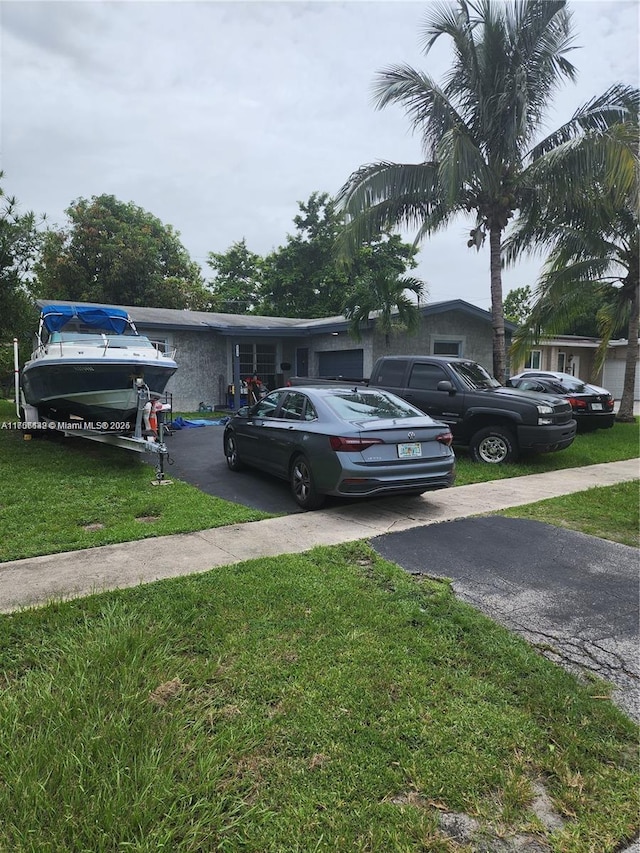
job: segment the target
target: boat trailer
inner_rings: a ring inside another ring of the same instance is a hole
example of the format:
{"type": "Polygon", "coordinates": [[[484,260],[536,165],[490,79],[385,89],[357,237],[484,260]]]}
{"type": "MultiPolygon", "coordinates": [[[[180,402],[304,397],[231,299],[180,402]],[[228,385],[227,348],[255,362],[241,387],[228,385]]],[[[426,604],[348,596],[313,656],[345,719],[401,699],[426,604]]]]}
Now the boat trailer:
{"type": "Polygon", "coordinates": [[[16,396],[16,408],[19,400],[21,408],[18,412],[18,416],[23,423],[23,432],[30,437],[33,432],[54,431],[61,433],[66,437],[81,438],[140,453],[147,453],[156,455],[156,478],[151,485],[169,485],[173,482],[165,478],[165,466],[169,458],[168,450],[164,440],[165,428],[163,415],[166,406],[160,401],[161,395],[153,393],[141,379],[135,379],[133,385],[137,398],[136,422],[133,432],[102,430],[98,428],[87,428],[85,422],[72,416],[68,421],[62,422],[42,416],[36,407],[27,404],[21,390],[16,396]]]}

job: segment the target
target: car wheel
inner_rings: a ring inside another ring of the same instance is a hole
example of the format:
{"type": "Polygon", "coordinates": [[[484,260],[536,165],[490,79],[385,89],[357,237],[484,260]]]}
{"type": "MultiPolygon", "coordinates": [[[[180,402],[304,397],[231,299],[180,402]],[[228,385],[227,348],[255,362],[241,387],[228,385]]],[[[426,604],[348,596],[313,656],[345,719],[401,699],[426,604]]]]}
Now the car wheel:
{"type": "Polygon", "coordinates": [[[228,466],[231,471],[239,471],[244,467],[239,458],[238,453],[236,439],[233,433],[229,433],[224,439],[224,452],[228,466]]]}
{"type": "Polygon", "coordinates": [[[502,464],[516,461],[518,454],[517,446],[513,435],[507,428],[499,427],[489,427],[480,430],[472,437],[469,447],[470,455],[473,461],[494,464],[502,464]]]}
{"type": "Polygon", "coordinates": [[[299,456],[294,459],[291,467],[290,478],[290,483],[292,494],[297,504],[302,508],[306,510],[312,510],[317,509],[323,505],[325,501],[325,496],[319,493],[315,486],[310,466],[308,460],[303,456],[299,456]]]}

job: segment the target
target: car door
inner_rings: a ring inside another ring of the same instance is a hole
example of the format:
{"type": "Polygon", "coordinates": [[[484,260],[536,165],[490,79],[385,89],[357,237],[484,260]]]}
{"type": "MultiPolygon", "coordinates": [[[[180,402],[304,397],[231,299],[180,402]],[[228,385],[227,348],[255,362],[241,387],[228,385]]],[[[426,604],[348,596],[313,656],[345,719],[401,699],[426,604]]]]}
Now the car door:
{"type": "Polygon", "coordinates": [[[438,390],[438,384],[443,381],[451,380],[442,365],[417,361],[412,365],[407,381],[407,385],[402,391],[402,397],[435,419],[453,425],[459,422],[462,418],[464,399],[464,394],[458,390],[453,394],[445,390],[438,390]]]}
{"type": "Polygon", "coordinates": [[[236,437],[239,456],[248,463],[264,470],[272,471],[274,467],[274,458],[277,454],[277,450],[273,445],[275,434],[272,426],[277,420],[277,414],[283,398],[286,394],[286,390],[278,390],[270,393],[263,399],[249,409],[247,418],[239,421],[236,428],[236,437]]]}

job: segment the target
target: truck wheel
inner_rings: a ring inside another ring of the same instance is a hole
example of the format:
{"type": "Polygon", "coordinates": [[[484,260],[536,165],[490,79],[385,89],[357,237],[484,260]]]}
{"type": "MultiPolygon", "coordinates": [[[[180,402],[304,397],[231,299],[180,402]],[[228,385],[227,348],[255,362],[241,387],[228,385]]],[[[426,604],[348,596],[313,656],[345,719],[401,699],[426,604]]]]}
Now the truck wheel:
{"type": "Polygon", "coordinates": [[[494,464],[502,464],[516,461],[518,454],[517,446],[513,434],[506,428],[500,427],[488,427],[480,430],[472,436],[469,446],[469,452],[473,461],[494,464]]]}
{"type": "Polygon", "coordinates": [[[291,467],[290,476],[290,483],[292,494],[295,500],[300,507],[306,510],[312,510],[320,508],[325,503],[325,496],[319,493],[315,486],[310,466],[306,457],[299,455],[294,460],[291,467]]]}
{"type": "Polygon", "coordinates": [[[233,433],[229,433],[224,440],[224,452],[228,467],[232,471],[240,471],[244,467],[238,455],[236,439],[233,433]]]}

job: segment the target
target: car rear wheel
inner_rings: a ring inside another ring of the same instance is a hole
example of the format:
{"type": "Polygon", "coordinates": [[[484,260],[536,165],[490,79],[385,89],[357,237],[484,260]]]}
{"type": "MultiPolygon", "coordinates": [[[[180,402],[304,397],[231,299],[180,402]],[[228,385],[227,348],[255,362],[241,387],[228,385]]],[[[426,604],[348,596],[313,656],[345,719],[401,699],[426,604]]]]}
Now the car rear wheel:
{"type": "Polygon", "coordinates": [[[224,451],[228,467],[232,471],[240,471],[244,467],[238,455],[236,439],[233,433],[229,433],[224,440],[224,451]]]}
{"type": "Polygon", "coordinates": [[[308,460],[303,456],[299,456],[294,459],[291,467],[290,478],[290,485],[293,497],[298,505],[305,510],[312,510],[317,509],[323,505],[325,501],[325,496],[319,493],[315,486],[310,466],[308,460]]]}
{"type": "Polygon", "coordinates": [[[513,434],[505,427],[489,427],[480,430],[473,436],[469,445],[469,452],[473,461],[491,464],[502,464],[516,461],[518,454],[517,446],[513,434]]]}

